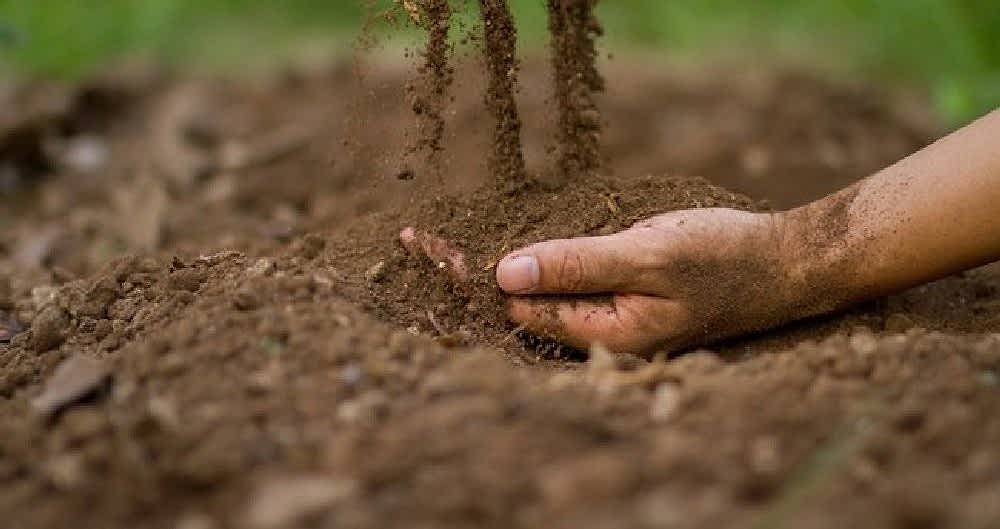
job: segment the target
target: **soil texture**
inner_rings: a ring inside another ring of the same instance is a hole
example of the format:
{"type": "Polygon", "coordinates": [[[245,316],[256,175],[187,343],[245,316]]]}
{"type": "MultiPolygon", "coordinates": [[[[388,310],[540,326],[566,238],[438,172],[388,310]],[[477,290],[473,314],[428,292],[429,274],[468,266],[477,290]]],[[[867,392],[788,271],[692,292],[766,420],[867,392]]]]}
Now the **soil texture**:
{"type": "MultiPolygon", "coordinates": [[[[1000,524],[1000,414],[1000,271],[995,266],[969,272],[842,313],[658,362],[567,350],[526,338],[503,319],[490,268],[506,250],[544,238],[610,232],[663,210],[720,205],[752,209],[800,204],[872,172],[923,146],[940,131],[907,97],[794,72],[748,72],[732,66],[701,72],[620,61],[607,67],[608,94],[593,96],[602,106],[604,175],[568,184],[528,180],[496,191],[485,158],[496,132],[475,81],[455,85],[445,130],[442,186],[397,178],[413,108],[405,97],[409,66],[386,61],[368,71],[360,88],[349,63],[255,80],[180,79],[144,68],[116,71],[78,86],[32,83],[0,91],[5,114],[0,132],[0,508],[6,527],[217,529],[234,528],[538,527],[817,528],[861,527],[990,529],[1000,524]],[[473,280],[464,288],[399,245],[398,232],[411,224],[447,237],[465,250],[473,280]]],[[[519,73],[521,116],[542,116],[551,85],[546,64],[528,59],[519,73]]],[[[555,128],[526,119],[521,133],[527,174],[543,174],[555,128]]]]}

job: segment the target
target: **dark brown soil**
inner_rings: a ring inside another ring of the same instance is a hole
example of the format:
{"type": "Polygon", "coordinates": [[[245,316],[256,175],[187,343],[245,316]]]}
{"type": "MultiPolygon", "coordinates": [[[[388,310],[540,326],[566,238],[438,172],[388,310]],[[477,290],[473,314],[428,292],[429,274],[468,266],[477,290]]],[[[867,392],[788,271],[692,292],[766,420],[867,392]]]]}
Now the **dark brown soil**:
{"type": "Polygon", "coordinates": [[[559,129],[557,137],[556,154],[562,179],[572,179],[579,175],[590,175],[601,167],[601,115],[595,100],[596,95],[604,90],[604,80],[597,68],[598,53],[595,39],[603,34],[603,28],[593,12],[599,0],[547,0],[548,17],[551,36],[551,57],[555,88],[555,100],[557,104],[559,129]]]}
{"type": "Polygon", "coordinates": [[[488,81],[486,104],[495,123],[492,152],[489,161],[490,172],[502,186],[516,185],[525,181],[526,177],[521,135],[522,124],[515,96],[518,88],[518,74],[517,33],[507,0],[480,0],[480,10],[484,29],[483,50],[487,71],[488,81]]]}
{"type": "Polygon", "coordinates": [[[344,240],[336,242],[330,257],[331,266],[348,265],[346,277],[354,279],[354,288],[346,293],[381,318],[450,341],[493,345],[531,362],[547,355],[563,356],[555,345],[520,332],[506,317],[504,297],[495,282],[495,266],[505,254],[531,243],[553,238],[608,234],[624,230],[636,222],[664,212],[701,207],[730,207],[747,210],[757,208],[750,199],[728,192],[701,179],[660,176],[647,176],[639,178],[615,178],[593,177],[575,184],[548,187],[535,181],[499,190],[490,185],[466,197],[440,197],[419,201],[401,211],[373,216],[347,232],[344,240]],[[403,226],[414,226],[450,241],[464,254],[470,280],[457,282],[450,271],[422,255],[412,255],[398,243],[398,234],[403,226]],[[374,235],[379,244],[358,246],[356,240],[374,235]],[[364,273],[378,267],[378,277],[364,273]]]}
{"type": "MultiPolygon", "coordinates": [[[[780,207],[808,201],[918,149],[939,131],[905,110],[907,100],[868,88],[832,84],[796,73],[744,73],[735,68],[691,74],[621,62],[606,71],[613,84],[603,105],[608,176],[565,187],[526,183],[501,193],[475,190],[491,180],[483,159],[494,134],[479,86],[458,86],[446,136],[445,190],[395,178],[412,113],[403,96],[408,69],[391,63],[371,71],[361,92],[348,66],[246,82],[166,79],[154,71],[121,71],[80,87],[30,86],[2,93],[4,108],[26,109],[2,130],[25,130],[30,109],[51,108],[27,145],[0,141],[6,175],[0,228],[0,325],[15,320],[25,328],[0,347],[0,513],[12,528],[543,527],[795,527],[994,528],[1000,521],[1000,418],[994,409],[1000,386],[1000,270],[989,266],[853,310],[658,363],[595,353],[585,364],[515,336],[499,314],[487,267],[508,248],[542,238],[611,231],[656,211],[721,204],[750,208],[756,203],[699,179],[660,176],[669,171],[696,175],[780,207]],[[454,292],[442,273],[407,255],[396,241],[399,230],[412,223],[448,235],[467,249],[476,279],[468,291],[454,292]]],[[[522,73],[522,115],[542,115],[549,82],[545,70],[529,60],[522,73]]],[[[522,131],[529,174],[548,167],[549,126],[529,120],[522,131]]]]}
{"type": "MultiPolygon", "coordinates": [[[[419,82],[408,84],[409,99],[414,113],[418,118],[419,128],[416,140],[410,155],[423,154],[425,158],[424,172],[435,178],[440,178],[446,123],[444,114],[448,107],[454,72],[451,62],[453,48],[449,40],[451,26],[452,10],[448,0],[422,0],[412,4],[415,10],[411,13],[416,23],[426,31],[426,44],[422,54],[423,62],[419,68],[420,78],[419,82]]],[[[412,168],[406,167],[403,172],[413,172],[412,168]]]]}

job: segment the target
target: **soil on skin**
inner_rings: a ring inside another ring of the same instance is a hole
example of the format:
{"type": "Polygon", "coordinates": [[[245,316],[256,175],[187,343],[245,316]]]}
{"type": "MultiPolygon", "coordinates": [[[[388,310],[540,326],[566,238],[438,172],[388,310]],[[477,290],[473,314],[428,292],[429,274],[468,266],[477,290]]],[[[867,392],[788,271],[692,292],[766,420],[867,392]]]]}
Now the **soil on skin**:
{"type": "MultiPolygon", "coordinates": [[[[658,363],[594,354],[584,363],[514,338],[498,313],[471,314],[469,304],[492,295],[483,283],[454,298],[441,273],[406,255],[396,241],[399,230],[413,223],[463,242],[478,282],[491,276],[483,269],[510,247],[542,238],[615,230],[644,215],[675,208],[723,204],[751,208],[757,203],[697,179],[661,176],[667,169],[695,175],[779,207],[813,199],[923,146],[937,131],[903,100],[869,88],[832,84],[798,73],[747,73],[734,69],[684,74],[621,62],[605,71],[615,82],[604,104],[605,142],[613,176],[568,187],[525,185],[498,195],[471,191],[491,181],[483,159],[494,133],[478,85],[459,85],[445,143],[450,157],[437,210],[427,209],[426,181],[396,179],[410,109],[403,98],[407,67],[389,64],[371,71],[360,91],[348,65],[249,82],[167,78],[154,71],[124,71],[75,88],[38,84],[1,91],[3,108],[20,109],[0,133],[4,209],[0,207],[0,320],[5,330],[25,328],[0,343],[0,501],[5,527],[23,528],[548,527],[811,527],[992,528],[1000,521],[1000,416],[996,414],[1000,367],[1000,270],[988,266],[844,313],[658,363]],[[33,141],[9,141],[7,130],[32,130],[33,141]],[[386,262],[378,282],[364,276],[379,260],[386,262]],[[363,127],[351,127],[357,115],[370,116],[363,127]]],[[[535,175],[548,164],[549,127],[530,119],[523,130],[526,166],[535,175]]],[[[531,60],[523,71],[522,115],[541,115],[550,80],[531,60]]]]}
{"type": "Polygon", "coordinates": [[[637,178],[594,177],[573,184],[548,186],[535,180],[501,190],[489,185],[465,197],[439,197],[418,201],[401,211],[375,215],[347,231],[345,239],[335,242],[330,258],[331,266],[348,264],[347,277],[355,278],[353,288],[344,292],[382,319],[440,337],[443,341],[494,345],[523,360],[536,361],[548,356],[563,357],[564,351],[554,343],[529,336],[511,324],[505,314],[505,297],[496,285],[495,270],[498,260],[511,251],[542,240],[612,234],[628,228],[640,220],[671,211],[703,207],[727,207],[749,210],[759,208],[750,199],[727,191],[702,179],[664,176],[648,176],[637,178]],[[448,263],[432,263],[426,256],[410,254],[397,240],[402,227],[413,226],[453,243],[464,255],[470,279],[456,282],[448,263]],[[373,245],[358,245],[355,241],[377,234],[373,245]]]}

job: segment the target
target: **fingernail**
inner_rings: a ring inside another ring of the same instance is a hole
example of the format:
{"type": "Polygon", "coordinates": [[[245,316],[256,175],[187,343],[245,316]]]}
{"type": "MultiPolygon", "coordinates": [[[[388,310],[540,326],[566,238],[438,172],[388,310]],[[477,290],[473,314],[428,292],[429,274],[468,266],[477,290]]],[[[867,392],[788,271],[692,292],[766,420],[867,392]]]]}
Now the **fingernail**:
{"type": "Polygon", "coordinates": [[[511,293],[525,292],[533,289],[538,285],[540,277],[540,271],[537,259],[532,256],[516,256],[502,260],[497,267],[497,280],[501,288],[505,291],[511,293]]]}

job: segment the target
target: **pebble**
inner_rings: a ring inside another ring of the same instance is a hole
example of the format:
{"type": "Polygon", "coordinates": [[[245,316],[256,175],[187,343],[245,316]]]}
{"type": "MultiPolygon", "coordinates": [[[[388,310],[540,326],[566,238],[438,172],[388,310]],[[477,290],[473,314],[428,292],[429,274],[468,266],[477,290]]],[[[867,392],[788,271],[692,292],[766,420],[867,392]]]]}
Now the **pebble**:
{"type": "Polygon", "coordinates": [[[264,277],[273,275],[277,269],[277,265],[273,260],[266,258],[260,258],[248,270],[249,275],[256,277],[264,277]]]}
{"type": "Polygon", "coordinates": [[[70,453],[55,456],[44,464],[43,468],[43,472],[45,476],[54,487],[60,490],[69,490],[74,489],[83,484],[86,478],[84,461],[79,454],[70,453]]]}
{"type": "Polygon", "coordinates": [[[381,260],[369,268],[365,273],[365,278],[367,282],[372,283],[378,282],[384,279],[386,275],[386,261],[381,260]]]}
{"type": "Polygon", "coordinates": [[[661,383],[656,387],[650,407],[650,416],[653,421],[660,423],[665,423],[671,420],[676,414],[680,407],[681,399],[681,395],[680,390],[676,383],[661,383]]]}
{"type": "Polygon", "coordinates": [[[321,515],[353,495],[357,488],[354,481],[318,475],[312,476],[305,475],[273,479],[259,486],[251,495],[247,511],[246,526],[251,529],[279,529],[296,526],[321,515]]]}
{"type": "Polygon", "coordinates": [[[31,401],[31,406],[38,415],[48,418],[69,407],[80,402],[97,393],[111,381],[112,373],[104,363],[92,358],[78,355],[70,358],[59,365],[51,376],[46,382],[42,394],[31,401]]]}
{"type": "Polygon", "coordinates": [[[58,288],[53,286],[45,285],[32,288],[31,293],[32,301],[35,309],[40,311],[50,304],[54,303],[57,300],[58,288]]]}
{"type": "Polygon", "coordinates": [[[34,351],[41,353],[48,351],[57,347],[65,341],[68,328],[70,324],[69,316],[61,307],[50,305],[40,312],[32,323],[32,335],[30,344],[34,351]]]}
{"type": "Polygon", "coordinates": [[[878,341],[870,331],[864,330],[864,331],[854,333],[849,339],[850,346],[853,351],[862,356],[869,356],[877,352],[878,348],[878,341]]]}
{"type": "Polygon", "coordinates": [[[352,387],[357,386],[363,380],[363,371],[360,365],[356,363],[351,363],[342,370],[341,375],[341,379],[347,386],[352,387]]]}

